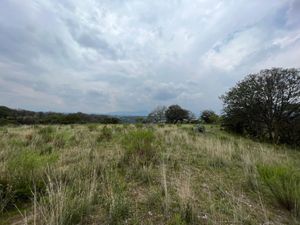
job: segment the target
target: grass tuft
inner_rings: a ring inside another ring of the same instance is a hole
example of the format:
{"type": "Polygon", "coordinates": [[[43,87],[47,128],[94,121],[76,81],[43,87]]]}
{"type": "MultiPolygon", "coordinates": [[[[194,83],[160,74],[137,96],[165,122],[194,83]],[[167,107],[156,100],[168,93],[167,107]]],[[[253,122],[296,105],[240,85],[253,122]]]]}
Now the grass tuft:
{"type": "Polygon", "coordinates": [[[136,163],[142,165],[148,165],[156,161],[157,159],[157,154],[158,154],[155,147],[154,148],[155,137],[154,132],[151,130],[137,129],[139,130],[128,132],[130,133],[126,134],[123,140],[123,145],[125,149],[124,158],[125,163],[127,164],[136,163]]]}
{"type": "Polygon", "coordinates": [[[288,166],[266,165],[260,165],[257,167],[259,175],[261,180],[267,187],[267,188],[271,193],[277,202],[288,210],[293,211],[296,215],[300,216],[300,171],[288,166]]]}

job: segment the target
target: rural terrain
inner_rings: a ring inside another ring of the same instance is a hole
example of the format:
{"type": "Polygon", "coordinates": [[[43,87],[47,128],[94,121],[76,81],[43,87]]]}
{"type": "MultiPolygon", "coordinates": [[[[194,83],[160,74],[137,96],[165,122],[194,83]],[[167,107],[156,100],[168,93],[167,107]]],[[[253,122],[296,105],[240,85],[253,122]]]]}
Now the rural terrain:
{"type": "Polygon", "coordinates": [[[300,224],[300,152],[298,148],[257,142],[247,138],[225,132],[217,125],[205,125],[206,133],[200,133],[193,130],[193,125],[174,124],[116,124],[112,125],[87,124],[83,125],[41,125],[1,126],[0,131],[0,224],[34,224],[55,225],[82,224],[163,224],[172,225],[207,224],[300,224]]]}

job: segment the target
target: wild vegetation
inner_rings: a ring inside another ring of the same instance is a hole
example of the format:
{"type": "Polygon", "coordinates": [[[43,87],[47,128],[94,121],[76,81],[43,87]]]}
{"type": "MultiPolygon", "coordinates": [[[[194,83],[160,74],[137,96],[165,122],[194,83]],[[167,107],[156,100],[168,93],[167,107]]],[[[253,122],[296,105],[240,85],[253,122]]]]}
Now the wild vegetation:
{"type": "Polygon", "coordinates": [[[120,123],[120,119],[111,116],[103,115],[87,114],[79,112],[77,113],[68,113],[70,114],[65,113],[45,112],[36,112],[25,110],[18,110],[9,108],[4,106],[0,106],[0,125],[9,125],[9,124],[19,125],[44,124],[79,124],[94,123],[113,124],[120,123]]]}
{"type": "Polygon", "coordinates": [[[225,106],[223,116],[218,116],[213,110],[203,110],[198,120],[194,114],[178,105],[162,106],[155,108],[146,118],[136,117],[135,124],[119,124],[119,119],[108,116],[82,114],[38,113],[22,110],[12,110],[6,107],[0,107],[0,132],[0,225],[13,224],[69,225],[74,224],[165,224],[169,225],[224,224],[300,224],[300,153],[299,149],[300,127],[300,79],[298,70],[274,68],[246,77],[222,97],[225,106]],[[250,140],[246,136],[255,138],[250,140]],[[15,126],[22,124],[32,125],[15,126]]]}
{"type": "Polygon", "coordinates": [[[218,125],[206,125],[206,133],[195,132],[192,125],[151,125],[145,124],[127,125],[108,125],[90,124],[88,125],[38,125],[11,127],[5,126],[0,128],[0,224],[34,224],[57,225],[80,224],[161,224],[176,225],[199,224],[300,224],[300,151],[281,145],[264,144],[223,132],[218,125]]]}
{"type": "Polygon", "coordinates": [[[223,124],[229,130],[261,139],[267,138],[273,142],[300,145],[300,71],[297,69],[272,68],[272,69],[263,70],[256,74],[250,74],[241,81],[222,97],[224,104],[224,113],[223,124]]]}

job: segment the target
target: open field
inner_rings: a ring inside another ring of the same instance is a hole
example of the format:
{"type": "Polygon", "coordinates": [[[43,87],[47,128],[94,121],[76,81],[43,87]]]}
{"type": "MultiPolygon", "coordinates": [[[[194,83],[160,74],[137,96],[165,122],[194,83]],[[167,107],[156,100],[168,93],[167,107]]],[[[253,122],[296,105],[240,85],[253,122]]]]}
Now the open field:
{"type": "Polygon", "coordinates": [[[300,224],[300,150],[260,143],[223,132],[216,126],[206,126],[207,132],[203,134],[194,133],[191,125],[98,125],[37,126],[0,127],[0,224],[34,224],[57,225],[80,224],[163,224],[174,225],[197,224],[300,224]]]}

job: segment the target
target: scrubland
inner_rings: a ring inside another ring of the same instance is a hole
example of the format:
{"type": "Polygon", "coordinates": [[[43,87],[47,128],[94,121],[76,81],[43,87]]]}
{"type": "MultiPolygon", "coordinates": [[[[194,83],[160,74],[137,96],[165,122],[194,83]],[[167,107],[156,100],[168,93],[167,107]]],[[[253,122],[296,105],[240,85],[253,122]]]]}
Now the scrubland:
{"type": "Polygon", "coordinates": [[[0,224],[31,224],[54,225],[87,224],[162,224],[173,225],[208,224],[300,224],[300,150],[281,145],[274,145],[257,142],[221,131],[218,126],[207,126],[205,133],[195,133],[190,125],[68,125],[0,127],[0,224]]]}

